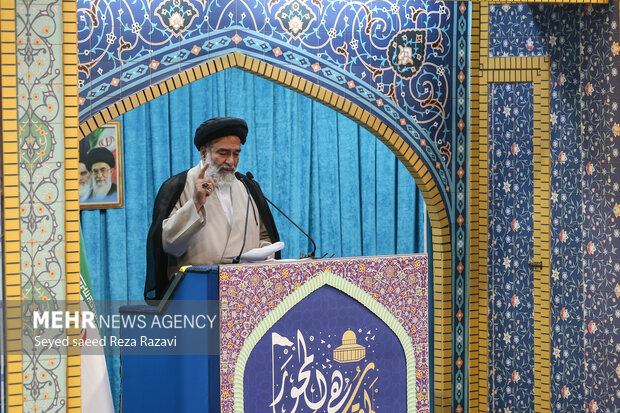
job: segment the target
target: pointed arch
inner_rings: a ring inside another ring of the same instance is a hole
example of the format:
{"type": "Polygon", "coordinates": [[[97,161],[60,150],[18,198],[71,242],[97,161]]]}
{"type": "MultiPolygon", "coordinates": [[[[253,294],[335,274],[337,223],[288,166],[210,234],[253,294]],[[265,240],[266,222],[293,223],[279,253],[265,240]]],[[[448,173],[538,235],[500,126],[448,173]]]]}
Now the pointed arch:
{"type": "Polygon", "coordinates": [[[80,139],[86,136],[96,129],[130,110],[202,78],[230,68],[238,68],[279,84],[319,102],[345,115],[372,133],[390,149],[405,166],[413,177],[424,199],[427,208],[432,235],[433,313],[433,342],[434,400],[435,406],[452,406],[452,333],[453,327],[452,312],[453,270],[452,253],[451,224],[447,205],[442,197],[441,183],[436,180],[428,166],[414,148],[385,123],[371,113],[342,96],[319,85],[287,71],[240,52],[236,51],[208,61],[171,77],[123,99],[102,110],[79,125],[79,135],[80,139]]]}

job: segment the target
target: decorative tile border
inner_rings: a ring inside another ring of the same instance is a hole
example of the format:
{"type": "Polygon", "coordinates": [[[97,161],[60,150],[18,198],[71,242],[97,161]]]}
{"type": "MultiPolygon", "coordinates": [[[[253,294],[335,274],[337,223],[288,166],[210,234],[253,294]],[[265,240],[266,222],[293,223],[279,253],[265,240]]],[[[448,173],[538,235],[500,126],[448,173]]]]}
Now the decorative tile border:
{"type": "MultiPolygon", "coordinates": [[[[316,278],[325,272],[337,274],[334,278],[343,278],[332,285],[359,300],[359,297],[352,289],[359,289],[369,295],[362,302],[394,329],[394,322],[403,326],[398,330],[394,330],[402,344],[409,340],[412,345],[411,352],[404,346],[408,359],[415,354],[417,391],[417,410],[429,411],[428,364],[428,319],[424,309],[427,305],[424,291],[428,291],[426,277],[428,260],[424,254],[409,256],[366,257],[332,260],[319,260],[285,264],[231,265],[220,267],[220,278],[221,322],[228,324],[229,330],[221,340],[221,372],[222,412],[232,412],[231,398],[234,394],[234,411],[241,411],[238,404],[242,380],[236,369],[243,368],[253,346],[266,330],[263,324],[271,326],[287,308],[291,308],[299,294],[305,295],[324,284],[316,278]],[[238,323],[234,320],[238,314],[252,314],[248,322],[238,323]],[[387,311],[397,318],[391,320],[383,317],[387,311]],[[412,290],[412,295],[401,288],[405,284],[412,290]],[[244,345],[249,340],[249,347],[244,345]]],[[[414,410],[413,401],[408,393],[408,403],[414,410]]]]}
{"type": "MultiPolygon", "coordinates": [[[[77,3],[72,0],[62,0],[62,27],[63,43],[62,47],[63,69],[63,85],[64,165],[65,251],[65,263],[66,283],[65,287],[66,307],[67,311],[80,311],[80,250],[79,237],[80,231],[78,171],[79,153],[78,144],[79,107],[78,79],[77,12],[77,3]]],[[[66,365],[66,373],[67,413],[81,413],[81,360],[79,351],[75,347],[68,350],[66,365]]],[[[71,327],[67,332],[68,339],[79,338],[81,330],[71,327]]]]}
{"type": "MultiPolygon", "coordinates": [[[[77,193],[77,38],[75,34],[76,4],[70,1],[52,1],[40,3],[18,0],[15,4],[15,25],[11,57],[15,60],[17,98],[15,106],[17,128],[15,162],[19,177],[19,189],[16,198],[19,202],[17,231],[20,235],[18,261],[19,300],[23,302],[44,298],[66,310],[79,309],[79,266],[78,245],[79,212],[68,188],[74,186],[77,193]],[[75,169],[65,170],[66,159],[75,158],[75,169]],[[64,306],[65,299],[73,300],[64,306]]],[[[20,348],[12,349],[20,354],[20,409],[31,411],[45,410],[54,407],[76,412],[80,411],[80,352],[69,353],[67,358],[57,355],[53,357],[25,350],[33,339],[31,328],[21,328],[20,348]]],[[[56,337],[77,337],[79,331],[59,329],[56,337]]],[[[28,318],[21,307],[17,312],[21,324],[28,318]]],[[[6,112],[3,104],[3,118],[6,112]]]]}
{"type": "Polygon", "coordinates": [[[546,58],[542,67],[533,73],[534,97],[534,262],[543,263],[542,268],[534,269],[534,396],[535,408],[539,411],[551,411],[551,307],[550,268],[551,264],[550,245],[550,207],[551,185],[550,160],[550,59],[546,58]]]}
{"type": "Polygon", "coordinates": [[[482,132],[482,127],[488,128],[488,114],[480,112],[488,107],[488,90],[482,90],[481,49],[481,19],[485,18],[481,10],[486,6],[475,1],[471,6],[472,10],[471,43],[470,128],[470,184],[469,203],[470,210],[469,293],[469,303],[468,356],[469,360],[468,381],[468,407],[471,412],[488,412],[488,294],[487,263],[488,227],[488,197],[483,189],[488,187],[488,168],[482,166],[488,163],[488,134],[482,132]]]}
{"type": "Polygon", "coordinates": [[[551,351],[550,270],[550,157],[542,155],[550,152],[550,125],[549,121],[550,95],[549,87],[550,75],[550,59],[546,57],[517,58],[513,57],[491,58],[488,51],[489,19],[489,3],[472,4],[472,79],[471,180],[470,206],[472,219],[470,253],[470,314],[469,347],[470,367],[469,376],[470,390],[469,407],[471,411],[488,411],[488,368],[488,302],[489,298],[487,269],[488,227],[489,220],[488,213],[489,173],[488,169],[489,131],[489,83],[533,82],[534,88],[534,261],[543,263],[542,269],[534,271],[534,401],[537,411],[547,411],[551,409],[550,401],[551,351]]]}
{"type": "Polygon", "coordinates": [[[3,239],[3,287],[5,294],[5,337],[6,349],[14,352],[6,356],[6,408],[8,413],[22,412],[23,383],[21,347],[22,349],[21,282],[20,253],[21,242],[20,224],[18,148],[17,74],[15,1],[1,1],[0,6],[0,105],[2,112],[0,119],[2,123],[1,131],[2,153],[3,239]]]}
{"type": "Polygon", "coordinates": [[[454,186],[451,160],[456,154],[452,130],[459,120],[451,116],[455,109],[457,78],[467,58],[461,51],[465,43],[467,28],[467,3],[406,1],[397,3],[378,0],[352,3],[341,0],[328,0],[313,3],[256,1],[220,4],[214,1],[195,3],[187,1],[162,3],[155,5],[118,0],[107,3],[92,3],[85,0],[78,2],[78,38],[80,50],[81,121],[86,121],[119,100],[145,89],[192,67],[236,51],[321,85],[374,114],[413,146],[420,140],[424,141],[418,151],[421,157],[428,156],[429,169],[437,169],[436,176],[441,188],[454,186]],[[181,13],[183,20],[174,25],[163,16],[167,13],[181,13]]]}
{"type": "MultiPolygon", "coordinates": [[[[550,409],[550,366],[551,354],[550,339],[551,335],[550,316],[550,273],[549,269],[550,249],[550,160],[548,156],[534,155],[534,262],[543,262],[543,268],[534,272],[534,297],[535,381],[535,405],[543,410],[550,409]]],[[[534,84],[534,103],[535,107],[534,130],[534,148],[536,154],[549,153],[549,73],[548,65],[541,70],[523,71],[482,71],[479,83],[480,102],[478,122],[480,136],[488,136],[488,87],[489,83],[530,82],[534,84]]],[[[486,265],[480,265],[477,278],[471,282],[472,296],[477,299],[471,309],[471,319],[479,322],[470,326],[470,359],[478,361],[477,371],[472,367],[470,374],[470,383],[478,382],[477,393],[479,398],[475,403],[483,411],[486,404],[487,388],[481,385],[486,382],[488,351],[488,323],[487,304],[481,301],[482,295],[486,295],[488,301],[488,279],[486,273],[486,265]]],[[[488,209],[480,205],[489,202],[483,199],[489,193],[488,176],[483,180],[478,175],[476,180],[472,179],[472,212],[477,214],[476,234],[479,242],[472,243],[472,267],[474,264],[473,253],[480,263],[487,261],[488,229],[488,209]],[[475,199],[477,193],[481,198],[475,199]],[[485,233],[484,237],[479,235],[485,233]]],[[[477,147],[471,149],[476,152],[477,159],[487,158],[488,150],[488,137],[484,142],[478,142],[477,147]]],[[[486,169],[478,166],[476,170],[486,169]]]]}
{"type": "MultiPolygon", "coordinates": [[[[354,3],[338,0],[309,3],[255,1],[223,4],[213,1],[196,4],[186,1],[161,3],[153,11],[147,4],[118,0],[108,4],[78,1],[78,40],[80,44],[80,106],[82,124],[120,100],[146,89],[193,67],[236,51],[317,84],[345,98],[376,117],[407,142],[427,165],[450,212],[450,220],[454,214],[451,203],[459,195],[465,211],[466,157],[466,136],[467,22],[468,3],[406,1],[397,3],[376,0],[354,3]],[[182,24],[173,27],[162,14],[180,12],[184,15],[182,24]],[[289,13],[291,7],[303,10],[302,14],[289,13]]],[[[459,263],[466,269],[465,253],[459,263]]],[[[463,233],[457,243],[465,244],[463,233]]],[[[465,297],[458,297],[464,306],[465,297]]]]}
{"type": "MultiPolygon", "coordinates": [[[[551,3],[556,4],[554,3],[561,4],[606,4],[609,2],[605,0],[557,0],[559,1],[553,0],[532,0],[528,3],[537,4],[547,4],[551,3]]],[[[505,0],[501,3],[494,3],[497,4],[522,4],[525,2],[522,0],[505,0]]],[[[472,3],[488,4],[488,0],[473,0],[472,3]]]]}

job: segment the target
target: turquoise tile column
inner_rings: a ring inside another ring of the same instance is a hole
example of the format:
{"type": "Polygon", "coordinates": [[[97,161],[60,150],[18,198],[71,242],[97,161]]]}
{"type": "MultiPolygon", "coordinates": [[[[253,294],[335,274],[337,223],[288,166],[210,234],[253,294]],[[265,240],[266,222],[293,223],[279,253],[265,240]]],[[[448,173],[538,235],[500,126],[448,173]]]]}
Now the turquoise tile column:
{"type": "MultiPolygon", "coordinates": [[[[17,0],[16,5],[17,79],[18,161],[20,188],[19,192],[21,244],[21,280],[23,309],[35,300],[46,300],[59,310],[64,309],[66,281],[65,260],[65,184],[63,65],[63,8],[60,0],[45,0],[39,1],[17,0]]],[[[23,348],[23,412],[66,411],[66,353],[62,348],[57,352],[43,351],[33,345],[35,332],[28,324],[28,316],[24,313],[22,344],[23,348]]],[[[63,328],[55,331],[47,330],[45,336],[51,338],[64,338],[66,333],[63,328]]]]}

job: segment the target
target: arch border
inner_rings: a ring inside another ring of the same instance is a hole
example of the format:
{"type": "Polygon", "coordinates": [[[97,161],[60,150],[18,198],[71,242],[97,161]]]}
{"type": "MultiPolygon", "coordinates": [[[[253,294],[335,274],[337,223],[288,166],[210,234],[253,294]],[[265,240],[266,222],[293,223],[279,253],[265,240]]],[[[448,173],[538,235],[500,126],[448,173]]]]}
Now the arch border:
{"type": "Polygon", "coordinates": [[[289,295],[271,311],[265,317],[252,332],[245,341],[241,349],[235,365],[234,382],[234,411],[244,413],[243,382],[246,364],[255,346],[270,328],[298,303],[313,292],[326,285],[330,286],[348,295],[356,300],[384,322],[397,337],[405,354],[406,364],[407,412],[415,413],[417,408],[415,355],[411,339],[394,315],[362,289],[341,277],[329,271],[323,271],[297,289],[289,295]]]}
{"type": "Polygon", "coordinates": [[[79,124],[79,136],[80,140],[101,126],[130,110],[193,82],[226,69],[235,67],[252,73],[282,85],[322,103],[345,115],[363,126],[384,142],[406,166],[414,176],[418,185],[423,192],[428,192],[429,198],[425,197],[428,209],[439,204],[443,207],[440,193],[428,169],[410,146],[395,132],[386,124],[378,118],[347,99],[329,90],[292,73],[236,51],[232,53],[218,57],[173,76],[161,82],[125,98],[102,110],[89,119],[79,124]]]}
{"type": "MultiPolygon", "coordinates": [[[[452,408],[453,366],[453,289],[453,250],[451,220],[438,185],[428,167],[411,146],[391,128],[377,117],[345,98],[321,86],[285,70],[236,51],[215,58],[171,77],[123,99],[104,109],[80,124],[78,133],[80,140],[96,129],[130,110],[202,78],[230,68],[237,68],[267,79],[297,92],[321,103],[348,117],[365,128],[382,141],[405,166],[413,177],[422,194],[427,208],[432,235],[433,313],[433,364],[434,408],[440,410],[452,408]]],[[[455,363],[460,368],[463,362],[460,357],[455,363]]]]}

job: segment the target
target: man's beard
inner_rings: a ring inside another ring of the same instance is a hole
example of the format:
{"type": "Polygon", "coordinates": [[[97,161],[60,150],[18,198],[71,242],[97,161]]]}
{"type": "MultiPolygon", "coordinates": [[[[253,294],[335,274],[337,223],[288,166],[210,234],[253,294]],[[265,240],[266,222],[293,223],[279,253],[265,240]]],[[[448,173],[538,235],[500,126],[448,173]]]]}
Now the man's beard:
{"type": "Polygon", "coordinates": [[[228,168],[230,167],[224,163],[218,167],[212,160],[209,151],[207,151],[204,161],[202,161],[201,166],[202,166],[206,163],[210,164],[205,173],[205,176],[216,179],[216,185],[219,189],[230,187],[235,180],[236,179],[235,174],[237,171],[237,167],[228,168]],[[221,171],[226,170],[232,171],[232,173],[225,173],[221,171]]]}
{"type": "Polygon", "coordinates": [[[102,182],[97,182],[95,179],[95,182],[93,186],[93,193],[95,197],[98,197],[107,196],[108,193],[112,185],[112,183],[111,179],[106,179],[102,182]]]}
{"type": "Polygon", "coordinates": [[[79,190],[79,194],[80,198],[83,198],[90,193],[91,190],[91,186],[88,181],[84,182],[83,184],[81,180],[80,181],[79,190]]]}

